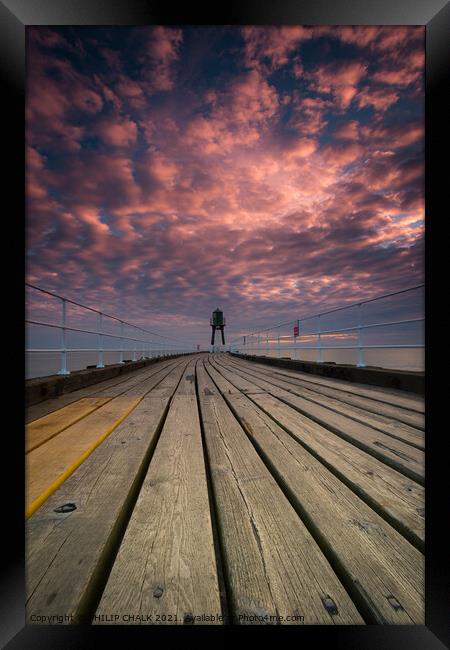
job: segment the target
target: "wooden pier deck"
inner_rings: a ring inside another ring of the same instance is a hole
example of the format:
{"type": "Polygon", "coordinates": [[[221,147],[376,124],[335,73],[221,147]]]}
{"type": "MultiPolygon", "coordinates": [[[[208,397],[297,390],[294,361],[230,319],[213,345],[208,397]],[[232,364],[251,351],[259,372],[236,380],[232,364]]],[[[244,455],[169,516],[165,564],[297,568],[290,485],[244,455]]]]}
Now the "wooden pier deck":
{"type": "Polygon", "coordinates": [[[28,623],[155,624],[424,624],[424,399],[418,395],[349,383],[246,361],[229,354],[200,354],[162,361],[121,378],[112,379],[30,407],[27,412],[26,457],[26,539],[27,619],[28,623]]]}

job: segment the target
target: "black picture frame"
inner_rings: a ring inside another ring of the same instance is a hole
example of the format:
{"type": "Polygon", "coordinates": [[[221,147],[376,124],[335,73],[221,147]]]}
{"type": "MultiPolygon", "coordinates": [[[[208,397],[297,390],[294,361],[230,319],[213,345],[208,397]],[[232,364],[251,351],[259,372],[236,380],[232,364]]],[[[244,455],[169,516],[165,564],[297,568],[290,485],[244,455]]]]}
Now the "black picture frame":
{"type": "Polygon", "coordinates": [[[445,324],[450,324],[442,314],[446,298],[437,282],[446,276],[446,253],[439,228],[445,215],[444,189],[448,184],[448,148],[445,137],[448,127],[448,36],[450,32],[450,6],[446,0],[246,0],[224,2],[214,8],[187,3],[175,8],[166,2],[146,0],[0,0],[0,60],[4,116],[3,157],[6,162],[7,181],[4,186],[3,200],[9,199],[9,209],[4,211],[5,222],[13,225],[12,235],[4,229],[4,248],[12,255],[3,286],[11,293],[5,300],[7,305],[15,304],[14,319],[8,311],[8,342],[3,350],[7,397],[3,410],[2,509],[3,568],[0,578],[0,642],[12,650],[21,649],[97,647],[109,634],[117,644],[135,648],[144,639],[147,644],[166,642],[175,634],[189,644],[195,633],[217,644],[238,631],[245,641],[258,641],[260,633],[270,643],[286,636],[305,647],[322,643],[332,648],[395,648],[436,650],[450,646],[449,613],[449,546],[445,528],[448,518],[448,495],[446,443],[445,378],[438,377],[439,367],[445,368],[445,324]],[[24,259],[25,255],[24,146],[25,26],[30,25],[142,25],[146,24],[193,25],[233,24],[426,25],[426,209],[426,420],[427,450],[426,473],[426,624],[422,626],[313,626],[257,628],[186,627],[181,628],[77,626],[25,626],[24,514],[23,365],[18,359],[24,347],[24,259]]]}

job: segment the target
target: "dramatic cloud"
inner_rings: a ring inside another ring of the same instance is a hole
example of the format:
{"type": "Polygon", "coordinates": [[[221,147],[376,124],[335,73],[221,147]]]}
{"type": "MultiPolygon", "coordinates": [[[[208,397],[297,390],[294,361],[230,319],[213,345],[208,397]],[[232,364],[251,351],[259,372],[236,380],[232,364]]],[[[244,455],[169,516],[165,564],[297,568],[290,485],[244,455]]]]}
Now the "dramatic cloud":
{"type": "Polygon", "coordinates": [[[27,137],[27,227],[28,279],[34,283],[138,324],[206,343],[210,311],[221,304],[228,318],[230,338],[256,324],[269,324],[419,283],[423,280],[423,98],[424,30],[420,27],[249,27],[28,28],[27,137]]]}

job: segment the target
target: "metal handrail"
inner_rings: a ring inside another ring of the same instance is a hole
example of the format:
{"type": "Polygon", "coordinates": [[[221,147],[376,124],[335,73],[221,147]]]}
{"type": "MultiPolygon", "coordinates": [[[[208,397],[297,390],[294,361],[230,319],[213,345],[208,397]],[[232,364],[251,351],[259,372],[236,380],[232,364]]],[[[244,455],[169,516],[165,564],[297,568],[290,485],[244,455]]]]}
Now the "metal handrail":
{"type": "Polygon", "coordinates": [[[30,283],[26,282],[25,281],[25,285],[29,287],[51,296],[59,299],[67,303],[73,304],[83,308],[89,311],[96,313],[105,317],[116,321],[139,330],[165,339],[172,340],[179,340],[174,337],[170,337],[153,332],[140,327],[123,320],[119,318],[100,311],[96,309],[82,304],[67,298],[61,296],[55,293],[40,288],[30,283]]]}
{"type": "Polygon", "coordinates": [[[135,362],[137,354],[141,353],[141,359],[163,356],[169,356],[182,353],[194,352],[196,348],[191,346],[175,344],[171,341],[182,342],[175,338],[163,335],[143,328],[101,311],[64,297],[26,282],[26,286],[45,294],[49,295],[61,301],[62,311],[62,318],[61,323],[51,323],[25,317],[25,322],[31,325],[61,329],[61,348],[26,348],[25,352],[35,353],[40,352],[57,352],[61,354],[61,359],[59,375],[69,375],[70,371],[67,366],[67,352],[98,352],[98,359],[97,368],[104,368],[104,352],[119,352],[119,365],[124,363],[123,355],[125,350],[122,344],[120,349],[104,349],[103,341],[105,337],[133,343],[133,358],[135,362]],[[94,330],[67,325],[67,304],[73,304],[98,315],[98,329],[94,330]],[[66,335],[67,331],[76,332],[98,336],[98,348],[71,348],[67,347],[66,335]],[[137,331],[157,337],[164,340],[156,341],[148,339],[136,338],[124,335],[124,326],[130,327],[137,331]],[[103,328],[103,317],[119,322],[121,327],[121,334],[105,332],[103,328]],[[139,351],[137,343],[140,343],[143,349],[139,351]]]}
{"type": "MultiPolygon", "coordinates": [[[[256,350],[261,353],[261,339],[265,345],[265,351],[270,352],[269,339],[269,333],[286,326],[296,324],[300,327],[300,323],[317,318],[317,328],[315,332],[308,332],[304,334],[292,335],[278,335],[275,340],[279,357],[282,350],[294,350],[296,359],[298,351],[303,350],[317,349],[317,363],[323,363],[323,350],[349,349],[358,350],[357,367],[364,367],[364,349],[424,348],[424,344],[394,344],[364,345],[362,339],[362,332],[366,329],[423,322],[425,317],[410,318],[374,323],[362,324],[362,305],[422,288],[425,284],[421,284],[409,288],[343,306],[298,319],[295,319],[252,332],[232,341],[228,347],[229,351],[239,351],[242,347],[245,351],[256,350]],[[332,313],[358,307],[358,321],[356,325],[348,327],[322,330],[320,321],[321,317],[332,313]],[[323,345],[322,338],[331,334],[337,334],[347,332],[357,332],[358,340],[357,345],[350,346],[342,345],[335,346],[323,345]],[[306,347],[298,345],[303,337],[317,337],[316,347],[306,347]],[[294,346],[286,347],[283,342],[294,341],[294,346]],[[253,344],[257,337],[257,347],[253,344]],[[267,334],[264,338],[260,334],[267,334]]],[[[270,343],[274,342],[271,338],[270,343]]]]}
{"type": "MultiPolygon", "coordinates": [[[[298,321],[301,322],[339,311],[382,299],[424,287],[424,283],[392,293],[384,294],[374,298],[363,300],[330,310],[318,313],[298,319],[294,319],[281,323],[279,323],[267,328],[261,329],[245,335],[247,338],[267,331],[271,331],[287,325],[289,325],[298,321]]],[[[239,340],[242,336],[232,342],[239,340]]]]}

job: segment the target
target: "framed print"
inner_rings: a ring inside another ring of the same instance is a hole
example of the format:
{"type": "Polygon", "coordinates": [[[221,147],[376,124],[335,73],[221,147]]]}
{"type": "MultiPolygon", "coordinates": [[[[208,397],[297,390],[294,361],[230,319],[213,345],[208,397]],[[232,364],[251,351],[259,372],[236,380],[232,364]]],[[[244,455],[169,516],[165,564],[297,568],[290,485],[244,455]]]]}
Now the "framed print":
{"type": "Polygon", "coordinates": [[[0,47],[4,87],[7,220],[14,223],[15,235],[5,234],[5,250],[11,253],[5,285],[17,308],[9,351],[4,436],[4,567],[2,571],[2,643],[9,648],[88,647],[108,636],[123,644],[201,638],[217,643],[237,633],[250,640],[264,627],[272,642],[287,634],[297,643],[323,642],[341,648],[443,648],[448,642],[448,552],[445,534],[445,381],[444,295],[437,282],[446,276],[445,238],[440,233],[446,154],[449,4],[445,1],[240,3],[201,12],[138,0],[122,3],[1,0],[0,47]],[[26,391],[17,356],[25,344],[26,391]]]}

